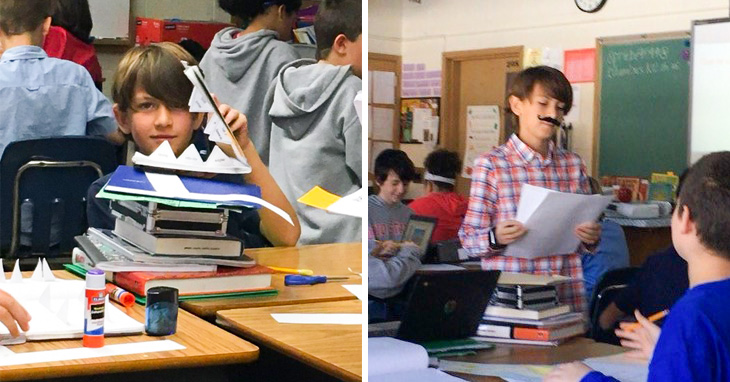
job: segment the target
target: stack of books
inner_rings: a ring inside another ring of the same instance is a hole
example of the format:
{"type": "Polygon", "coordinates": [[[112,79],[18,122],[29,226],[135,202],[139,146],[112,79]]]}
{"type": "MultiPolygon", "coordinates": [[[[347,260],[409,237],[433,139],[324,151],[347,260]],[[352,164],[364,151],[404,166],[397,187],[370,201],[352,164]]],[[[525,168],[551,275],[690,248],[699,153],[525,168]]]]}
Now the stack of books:
{"type": "Polygon", "coordinates": [[[567,279],[561,276],[544,276],[503,273],[477,330],[477,337],[481,340],[491,342],[544,345],[556,345],[565,340],[585,333],[585,323],[581,312],[572,313],[569,305],[560,304],[555,285],[567,279]]]}
{"type": "Polygon", "coordinates": [[[74,263],[84,268],[95,267],[108,271],[108,278],[119,286],[143,297],[148,289],[155,286],[168,286],[178,288],[181,296],[235,293],[266,290],[271,291],[271,271],[244,255],[242,241],[226,234],[229,211],[266,206],[266,202],[260,199],[259,187],[168,174],[150,173],[127,166],[120,166],[97,196],[111,200],[112,213],[116,218],[114,230],[98,230],[90,228],[85,236],[76,239],[81,248],[74,252],[74,263]]]}

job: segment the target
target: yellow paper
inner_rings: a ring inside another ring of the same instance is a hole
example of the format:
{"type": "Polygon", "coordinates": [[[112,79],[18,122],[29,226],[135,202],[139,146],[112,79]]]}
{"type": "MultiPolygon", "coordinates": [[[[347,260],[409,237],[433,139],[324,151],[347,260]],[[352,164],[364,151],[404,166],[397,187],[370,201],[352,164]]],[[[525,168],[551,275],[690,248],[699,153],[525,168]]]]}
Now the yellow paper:
{"type": "Polygon", "coordinates": [[[298,202],[317,208],[323,209],[327,209],[331,205],[341,198],[325,190],[318,186],[316,186],[309,191],[298,199],[298,202]]]}

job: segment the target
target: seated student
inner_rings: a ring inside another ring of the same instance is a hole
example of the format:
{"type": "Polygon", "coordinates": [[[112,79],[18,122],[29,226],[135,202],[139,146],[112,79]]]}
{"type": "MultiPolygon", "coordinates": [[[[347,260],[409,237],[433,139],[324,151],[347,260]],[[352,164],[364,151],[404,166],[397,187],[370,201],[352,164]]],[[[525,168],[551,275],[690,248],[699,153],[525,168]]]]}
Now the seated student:
{"type": "MultiPolygon", "coordinates": [[[[687,261],[690,288],[672,308],[661,329],[638,312],[634,312],[641,326],[635,330],[617,330],[616,334],[623,339],[622,345],[635,349],[632,354],[650,360],[648,381],[730,381],[730,304],[726,303],[730,292],[730,235],[730,211],[726,208],[730,203],[730,151],[709,154],[703,157],[690,168],[683,183],[672,218],[672,241],[678,253],[687,261]]],[[[612,378],[592,370],[580,361],[556,366],[547,377],[545,381],[617,381],[612,378]]]]}
{"type": "MultiPolygon", "coordinates": [[[[112,91],[114,102],[114,113],[121,130],[133,139],[138,151],[146,155],[150,154],[164,141],[168,141],[176,155],[180,155],[191,143],[193,132],[200,128],[204,114],[188,112],[188,102],[194,87],[183,72],[182,60],[195,65],[195,59],[179,46],[172,43],[161,43],[147,46],[137,46],[129,50],[122,59],[115,76],[112,91]]],[[[292,226],[270,210],[264,208],[239,214],[231,213],[228,225],[228,233],[243,239],[247,247],[261,246],[267,241],[276,246],[294,246],[300,233],[299,223],[293,209],[259,157],[254,145],[247,137],[246,117],[227,105],[220,105],[219,109],[235,134],[252,169],[251,173],[243,175],[218,175],[217,179],[238,182],[246,182],[260,187],[262,198],[282,209],[291,216],[296,225],[292,226]]],[[[93,182],[88,193],[87,215],[89,226],[110,229],[114,227],[114,218],[110,210],[109,201],[94,197],[109,178],[111,174],[93,182]]]]}
{"type": "Polygon", "coordinates": [[[282,69],[273,86],[273,103],[269,112],[272,122],[269,169],[289,199],[295,206],[303,228],[299,244],[308,244],[361,241],[362,221],[348,216],[336,214],[293,202],[317,185],[338,196],[346,196],[362,187],[362,128],[353,103],[355,96],[362,86],[361,75],[362,57],[361,14],[362,4],[360,0],[325,0],[320,2],[314,25],[320,62],[304,59],[289,64],[282,69]],[[297,166],[292,166],[292,158],[296,158],[297,166]]]}
{"type": "Polygon", "coordinates": [[[599,317],[599,324],[602,330],[607,330],[613,328],[617,321],[628,315],[632,315],[635,310],[646,316],[665,309],[670,309],[674,304],[686,291],[689,285],[687,273],[687,262],[679,256],[673,245],[666,249],[649,256],[627,287],[619,292],[614,301],[609,304],[599,317]]]}
{"type": "Polygon", "coordinates": [[[0,321],[9,331],[12,337],[18,337],[20,334],[18,326],[24,331],[29,331],[29,322],[31,318],[28,312],[9,294],[4,291],[0,290],[0,321]]]}
{"type": "MultiPolygon", "coordinates": [[[[624,268],[629,266],[629,252],[623,228],[618,224],[612,221],[604,220],[601,223],[601,238],[594,253],[588,252],[581,253],[581,260],[586,297],[590,305],[595,286],[606,272],[616,269],[624,268]]],[[[601,194],[601,187],[594,178],[589,177],[592,194],[601,194]]]]}
{"type": "MultiPolygon", "coordinates": [[[[523,70],[514,79],[510,88],[508,102],[510,111],[516,120],[518,132],[510,137],[506,143],[487,153],[482,154],[474,163],[468,209],[459,233],[463,247],[473,256],[482,256],[482,268],[539,274],[560,274],[574,279],[557,287],[560,301],[571,306],[574,311],[584,313],[587,309],[584,294],[582,269],[578,253],[559,254],[533,259],[507,257],[502,255],[504,248],[526,233],[524,226],[515,219],[521,191],[521,184],[525,183],[558,191],[589,194],[590,188],[584,164],[578,155],[556,147],[552,140],[564,116],[570,110],[573,96],[570,84],[561,71],[545,66],[538,66],[523,70]]],[[[600,224],[590,221],[570,227],[586,248],[594,249],[600,237],[600,224]]]]}
{"type": "Polygon", "coordinates": [[[0,0],[0,45],[4,50],[0,59],[0,141],[0,157],[9,142],[43,137],[74,135],[102,135],[120,144],[123,138],[117,129],[110,103],[95,86],[87,70],[72,62],[49,57],[40,46],[51,25],[52,0],[30,0],[22,1],[0,0]]]}
{"type": "Polygon", "coordinates": [[[294,47],[286,43],[292,37],[292,27],[302,3],[302,0],[217,0],[220,8],[231,15],[239,18],[247,24],[245,29],[233,27],[225,28],[216,34],[200,65],[211,91],[217,95],[222,102],[229,104],[246,115],[249,122],[249,134],[265,165],[269,164],[269,150],[271,127],[265,93],[283,66],[300,58],[294,47]]]}
{"type": "MultiPolygon", "coordinates": [[[[380,153],[375,160],[374,170],[375,180],[379,189],[377,195],[370,195],[368,199],[368,294],[381,300],[392,297],[401,292],[406,282],[420,266],[422,254],[416,245],[400,243],[412,210],[401,202],[409,183],[417,176],[412,162],[402,150],[387,149],[380,153]]],[[[385,304],[369,303],[371,310],[370,319],[384,314],[385,304]]]]}
{"type": "Polygon", "coordinates": [[[408,205],[415,214],[433,217],[437,218],[437,223],[431,239],[432,243],[445,240],[458,238],[458,230],[465,215],[468,203],[467,199],[454,191],[456,177],[461,169],[461,162],[456,152],[440,149],[432,152],[425,158],[424,165],[426,171],[424,176],[426,195],[414,200],[408,205]]]}
{"type": "Polygon", "coordinates": [[[52,16],[51,26],[43,44],[43,48],[49,56],[72,61],[86,68],[89,72],[97,88],[101,90],[103,81],[102,72],[93,43],[93,39],[90,35],[93,25],[88,0],[56,0],[56,8],[52,16]]]}

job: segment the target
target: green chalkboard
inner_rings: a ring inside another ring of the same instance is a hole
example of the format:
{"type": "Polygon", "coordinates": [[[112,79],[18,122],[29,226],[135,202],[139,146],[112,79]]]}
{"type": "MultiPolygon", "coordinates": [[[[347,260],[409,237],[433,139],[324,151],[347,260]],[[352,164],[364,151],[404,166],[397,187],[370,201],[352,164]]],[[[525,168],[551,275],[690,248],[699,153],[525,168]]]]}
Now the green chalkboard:
{"type": "Polygon", "coordinates": [[[671,39],[655,40],[640,38],[636,41],[626,41],[618,43],[600,43],[599,104],[599,119],[598,176],[611,175],[636,176],[648,178],[652,172],[673,171],[678,174],[687,167],[687,138],[689,86],[689,36],[671,39]]]}

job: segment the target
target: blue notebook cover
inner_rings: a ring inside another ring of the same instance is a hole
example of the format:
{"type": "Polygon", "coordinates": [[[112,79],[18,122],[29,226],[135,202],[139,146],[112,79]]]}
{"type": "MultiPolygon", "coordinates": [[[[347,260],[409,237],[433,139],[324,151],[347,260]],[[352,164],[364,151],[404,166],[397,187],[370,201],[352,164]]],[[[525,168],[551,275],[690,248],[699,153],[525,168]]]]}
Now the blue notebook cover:
{"type": "Polygon", "coordinates": [[[144,195],[175,199],[188,200],[249,207],[259,207],[259,204],[254,201],[247,202],[238,200],[229,200],[223,201],[211,198],[205,198],[205,195],[246,195],[261,199],[261,192],[258,186],[246,184],[240,184],[211,179],[207,179],[184,176],[178,176],[188,192],[200,194],[200,197],[193,198],[185,195],[175,195],[157,191],[147,177],[145,172],[130,166],[119,166],[104,187],[105,191],[140,195],[144,195]]]}

